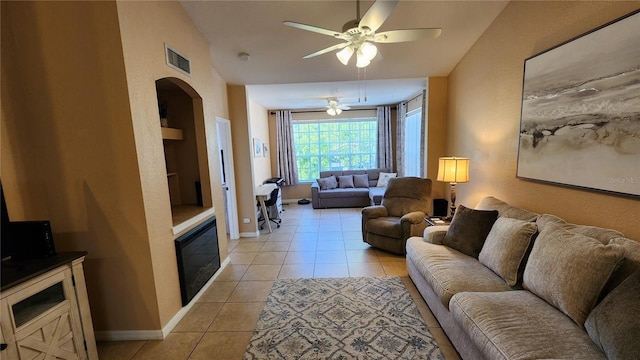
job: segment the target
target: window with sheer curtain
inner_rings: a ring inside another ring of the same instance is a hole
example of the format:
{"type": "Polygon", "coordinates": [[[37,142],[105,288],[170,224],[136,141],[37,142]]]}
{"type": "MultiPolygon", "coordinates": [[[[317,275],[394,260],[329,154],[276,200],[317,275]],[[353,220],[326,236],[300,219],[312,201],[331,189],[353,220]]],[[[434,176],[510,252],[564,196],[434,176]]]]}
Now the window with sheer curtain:
{"type": "Polygon", "coordinates": [[[296,120],[292,121],[296,160],[298,169],[298,178],[300,182],[311,182],[318,178],[320,171],[368,169],[377,167],[377,119],[373,117],[360,118],[309,120],[296,120]]]}
{"type": "Polygon", "coordinates": [[[420,107],[407,113],[403,128],[405,139],[403,150],[404,156],[404,176],[411,176],[422,177],[421,170],[421,136],[422,128],[421,124],[422,114],[422,108],[420,107]]]}

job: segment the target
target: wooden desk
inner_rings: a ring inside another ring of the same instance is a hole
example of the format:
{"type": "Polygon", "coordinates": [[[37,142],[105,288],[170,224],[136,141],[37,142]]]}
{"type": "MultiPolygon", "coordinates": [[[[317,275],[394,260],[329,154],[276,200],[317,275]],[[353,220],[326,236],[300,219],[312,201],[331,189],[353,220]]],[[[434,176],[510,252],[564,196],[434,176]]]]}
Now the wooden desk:
{"type": "Polygon", "coordinates": [[[273,232],[272,231],[265,202],[268,198],[272,191],[276,189],[278,185],[271,183],[260,185],[255,188],[255,194],[256,198],[260,204],[261,208],[262,214],[268,227],[269,233],[273,232]]]}

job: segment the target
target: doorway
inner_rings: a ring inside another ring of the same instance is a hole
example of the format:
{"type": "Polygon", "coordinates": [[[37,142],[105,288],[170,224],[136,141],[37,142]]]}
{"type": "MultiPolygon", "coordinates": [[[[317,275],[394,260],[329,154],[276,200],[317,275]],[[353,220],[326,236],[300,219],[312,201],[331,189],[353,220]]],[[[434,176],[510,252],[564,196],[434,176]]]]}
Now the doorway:
{"type": "Polygon", "coordinates": [[[239,239],[239,229],[236,194],[235,176],[231,135],[231,128],[229,119],[216,118],[220,165],[220,172],[222,188],[222,192],[225,206],[225,220],[227,227],[228,234],[230,239],[239,239]]]}

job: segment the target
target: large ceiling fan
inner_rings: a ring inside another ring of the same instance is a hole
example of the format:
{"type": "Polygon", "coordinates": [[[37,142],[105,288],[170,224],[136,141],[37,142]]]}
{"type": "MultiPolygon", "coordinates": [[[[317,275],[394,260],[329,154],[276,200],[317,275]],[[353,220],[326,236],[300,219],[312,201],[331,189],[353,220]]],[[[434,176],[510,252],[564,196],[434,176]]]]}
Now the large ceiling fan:
{"type": "Polygon", "coordinates": [[[343,104],[339,102],[337,97],[332,97],[334,98],[329,98],[327,99],[328,105],[326,106],[327,110],[326,111],[329,115],[333,116],[341,114],[343,110],[350,110],[351,108],[350,106],[343,104]]]}
{"type": "Polygon", "coordinates": [[[356,19],[345,23],[341,32],[334,31],[310,25],[285,20],[282,24],[300,29],[334,37],[343,40],[343,42],[304,56],[305,59],[324,54],[338,49],[336,56],[346,66],[355,51],[357,59],[356,67],[366,67],[377,54],[377,47],[372,43],[393,43],[414,41],[426,38],[436,38],[441,34],[442,28],[424,28],[395,30],[376,33],[377,31],[392,12],[399,0],[376,0],[361,19],[360,17],[360,4],[357,0],[356,19]]]}

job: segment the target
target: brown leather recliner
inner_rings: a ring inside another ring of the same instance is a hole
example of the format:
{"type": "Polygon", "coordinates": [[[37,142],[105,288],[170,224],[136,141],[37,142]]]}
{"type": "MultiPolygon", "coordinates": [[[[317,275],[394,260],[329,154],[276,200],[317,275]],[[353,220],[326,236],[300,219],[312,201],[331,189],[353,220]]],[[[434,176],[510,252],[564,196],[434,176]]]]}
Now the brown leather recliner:
{"type": "Polygon", "coordinates": [[[417,177],[403,177],[390,179],[380,205],[362,208],[362,227],[363,241],[375,247],[394,253],[402,255],[406,254],[406,240],[412,236],[422,236],[427,225],[425,218],[431,210],[431,180],[417,177]]]}

